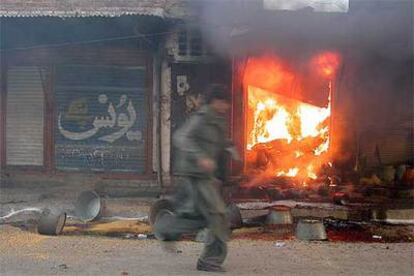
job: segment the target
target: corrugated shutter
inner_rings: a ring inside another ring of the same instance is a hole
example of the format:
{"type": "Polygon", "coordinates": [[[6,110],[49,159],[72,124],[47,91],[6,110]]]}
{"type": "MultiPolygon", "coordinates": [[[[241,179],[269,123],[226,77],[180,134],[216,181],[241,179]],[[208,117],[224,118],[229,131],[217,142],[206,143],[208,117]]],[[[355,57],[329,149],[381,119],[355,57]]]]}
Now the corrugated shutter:
{"type": "Polygon", "coordinates": [[[9,68],[7,75],[7,103],[6,126],[6,161],[7,165],[30,165],[43,166],[44,120],[44,93],[42,81],[45,72],[44,69],[34,66],[23,67],[23,66],[9,68]]]}
{"type": "Polygon", "coordinates": [[[56,120],[55,143],[55,155],[56,167],[61,170],[125,172],[145,173],[148,156],[147,152],[148,114],[149,107],[147,101],[148,97],[145,82],[146,67],[142,66],[129,67],[123,66],[75,65],[63,65],[56,68],[55,83],[56,120]]]}

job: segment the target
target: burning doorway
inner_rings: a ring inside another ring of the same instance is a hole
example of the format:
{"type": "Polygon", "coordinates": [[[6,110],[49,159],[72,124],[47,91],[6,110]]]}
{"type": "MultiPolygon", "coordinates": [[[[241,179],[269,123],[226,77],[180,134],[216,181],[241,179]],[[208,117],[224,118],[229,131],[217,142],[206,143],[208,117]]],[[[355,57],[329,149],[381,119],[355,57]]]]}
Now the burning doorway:
{"type": "Polygon", "coordinates": [[[243,117],[242,127],[235,125],[235,135],[242,134],[242,141],[241,146],[244,152],[243,174],[249,176],[248,186],[263,185],[263,179],[276,178],[289,179],[289,182],[297,186],[306,186],[319,179],[320,171],[331,166],[333,144],[332,140],[333,118],[332,114],[333,96],[336,74],[341,62],[341,56],[335,52],[320,52],[303,62],[297,63],[291,62],[274,55],[265,55],[248,58],[244,64],[240,81],[243,93],[243,117]],[[243,132],[237,129],[243,127],[243,132]]]}

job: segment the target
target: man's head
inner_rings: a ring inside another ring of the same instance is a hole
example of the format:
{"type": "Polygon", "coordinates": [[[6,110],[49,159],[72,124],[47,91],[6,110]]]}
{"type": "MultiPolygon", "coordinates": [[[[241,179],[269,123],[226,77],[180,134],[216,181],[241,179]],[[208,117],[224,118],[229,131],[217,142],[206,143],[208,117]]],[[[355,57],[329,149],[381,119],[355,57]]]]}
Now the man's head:
{"type": "Polygon", "coordinates": [[[225,114],[230,107],[230,103],[231,99],[230,96],[224,87],[219,85],[213,85],[210,89],[206,99],[207,100],[207,104],[216,112],[220,114],[225,114]]]}

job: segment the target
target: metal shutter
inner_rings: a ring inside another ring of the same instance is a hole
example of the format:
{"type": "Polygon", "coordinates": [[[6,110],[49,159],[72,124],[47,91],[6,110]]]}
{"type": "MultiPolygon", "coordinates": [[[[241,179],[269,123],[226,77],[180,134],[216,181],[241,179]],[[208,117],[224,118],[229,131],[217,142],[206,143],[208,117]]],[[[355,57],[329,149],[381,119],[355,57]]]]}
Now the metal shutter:
{"type": "Polygon", "coordinates": [[[44,141],[44,94],[42,81],[42,77],[45,73],[44,69],[34,66],[19,66],[8,69],[7,77],[7,103],[6,126],[6,161],[7,165],[27,165],[42,166],[44,161],[43,159],[44,141]]]}
{"type": "Polygon", "coordinates": [[[142,66],[129,67],[125,66],[83,65],[64,65],[56,67],[55,84],[56,119],[55,140],[55,155],[56,167],[61,170],[117,172],[132,172],[144,174],[147,166],[148,152],[147,146],[148,132],[148,112],[149,108],[147,91],[145,83],[145,77],[146,68],[142,66]]]}

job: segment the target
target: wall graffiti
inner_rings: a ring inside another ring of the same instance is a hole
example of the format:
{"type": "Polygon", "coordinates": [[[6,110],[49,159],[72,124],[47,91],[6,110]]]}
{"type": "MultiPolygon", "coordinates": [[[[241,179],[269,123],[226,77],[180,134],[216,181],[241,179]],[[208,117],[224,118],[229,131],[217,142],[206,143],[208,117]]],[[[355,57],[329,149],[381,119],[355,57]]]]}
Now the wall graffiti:
{"type": "Polygon", "coordinates": [[[147,108],[144,81],[145,68],[131,68],[100,66],[62,66],[57,72],[57,78],[55,88],[57,106],[55,148],[56,168],[64,170],[77,170],[106,171],[110,172],[121,171],[144,172],[146,165],[146,158],[147,108]]]}
{"type": "MultiPolygon", "coordinates": [[[[127,106],[128,114],[124,113],[117,113],[112,103],[109,103],[107,112],[110,116],[96,116],[93,121],[93,128],[86,131],[78,132],[70,131],[63,128],[62,123],[62,114],[60,113],[58,117],[58,127],[61,134],[66,138],[72,140],[84,140],[90,138],[98,133],[101,128],[113,128],[117,126],[121,129],[112,133],[98,138],[100,140],[111,143],[126,135],[127,139],[131,141],[135,140],[140,141],[142,138],[142,132],[139,130],[130,130],[134,125],[137,118],[136,112],[131,100],[130,100],[127,106]]],[[[102,104],[106,104],[108,100],[107,94],[100,94],[97,101],[102,104]]],[[[123,107],[126,103],[127,95],[121,95],[120,102],[117,106],[117,108],[123,107]]],[[[70,107],[78,101],[76,100],[70,104],[70,107]]]]}
{"type": "MultiPolygon", "coordinates": [[[[124,162],[128,160],[133,157],[127,148],[116,151],[109,149],[105,149],[105,147],[95,148],[87,148],[87,147],[75,149],[72,147],[59,146],[60,158],[66,161],[65,164],[71,164],[71,161],[75,159],[83,161],[81,162],[96,171],[105,171],[105,168],[109,168],[118,167],[124,162]]],[[[69,169],[71,167],[70,165],[66,167],[69,169]]],[[[120,168],[119,171],[123,171],[120,168]]],[[[127,169],[124,171],[128,171],[127,169]]]]}

